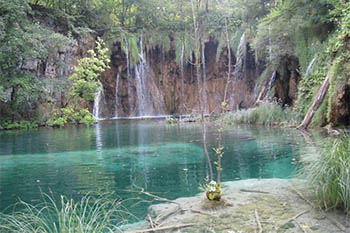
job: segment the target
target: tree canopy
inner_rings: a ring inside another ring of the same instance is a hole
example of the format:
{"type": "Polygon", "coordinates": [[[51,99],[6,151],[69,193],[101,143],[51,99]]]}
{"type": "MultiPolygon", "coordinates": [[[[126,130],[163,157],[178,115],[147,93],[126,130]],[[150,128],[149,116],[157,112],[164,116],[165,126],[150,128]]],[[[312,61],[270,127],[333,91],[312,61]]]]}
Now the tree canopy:
{"type": "MultiPolygon", "coordinates": [[[[233,53],[238,46],[241,35],[247,31],[249,43],[254,47],[257,58],[266,60],[266,66],[275,69],[284,57],[296,57],[300,63],[301,71],[305,71],[311,60],[318,54],[330,47],[327,43],[334,43],[333,48],[340,48],[345,40],[331,41],[332,35],[336,33],[340,37],[348,37],[349,30],[347,22],[348,13],[347,2],[343,0],[231,0],[10,0],[0,0],[0,101],[9,107],[7,116],[13,119],[34,116],[35,103],[48,95],[42,83],[46,81],[31,68],[41,66],[41,61],[47,60],[55,51],[64,50],[75,45],[76,41],[89,35],[102,37],[109,47],[119,41],[124,49],[129,49],[132,63],[137,63],[138,41],[142,34],[145,49],[159,48],[165,54],[175,45],[177,65],[181,63],[179,57],[183,52],[187,61],[200,56],[199,50],[204,42],[214,38],[219,43],[218,54],[228,46],[233,53]]],[[[55,61],[63,66],[65,61],[55,61]]]]}

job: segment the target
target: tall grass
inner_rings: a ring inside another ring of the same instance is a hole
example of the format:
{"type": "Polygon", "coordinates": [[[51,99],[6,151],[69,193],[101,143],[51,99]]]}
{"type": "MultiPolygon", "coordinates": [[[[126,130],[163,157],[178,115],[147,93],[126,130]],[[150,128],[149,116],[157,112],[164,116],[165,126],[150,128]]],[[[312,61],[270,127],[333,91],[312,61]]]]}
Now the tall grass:
{"type": "Polygon", "coordinates": [[[250,124],[269,125],[267,126],[276,125],[281,125],[296,126],[300,122],[301,118],[301,114],[295,111],[290,107],[283,106],[275,100],[271,102],[262,102],[258,107],[242,110],[237,111],[232,113],[228,113],[223,116],[225,124],[250,124]]]}
{"type": "Polygon", "coordinates": [[[90,193],[83,197],[80,201],[76,202],[72,199],[61,196],[59,208],[54,199],[49,196],[44,194],[45,200],[42,204],[34,206],[21,200],[18,204],[25,208],[20,211],[10,214],[0,214],[0,232],[17,233],[21,232],[36,233],[83,233],[122,232],[117,228],[124,220],[127,213],[123,209],[119,200],[113,200],[109,194],[95,196],[90,193]]]}
{"type": "Polygon", "coordinates": [[[343,209],[346,213],[350,214],[350,136],[344,136],[331,141],[326,147],[320,155],[308,158],[305,165],[302,170],[302,173],[306,176],[311,188],[315,192],[316,198],[320,207],[327,209],[339,208],[343,209]]]}

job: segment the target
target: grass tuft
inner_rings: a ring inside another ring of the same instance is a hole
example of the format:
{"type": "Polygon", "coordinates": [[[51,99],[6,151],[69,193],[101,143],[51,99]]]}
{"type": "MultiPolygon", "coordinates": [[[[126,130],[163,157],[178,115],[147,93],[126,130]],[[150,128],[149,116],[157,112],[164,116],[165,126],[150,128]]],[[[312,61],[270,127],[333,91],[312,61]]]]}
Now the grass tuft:
{"type": "Polygon", "coordinates": [[[286,106],[283,106],[276,101],[270,102],[262,102],[258,107],[236,111],[237,112],[228,113],[223,116],[225,124],[233,125],[236,124],[253,124],[270,126],[275,125],[295,126],[299,123],[301,119],[301,115],[290,107],[286,106]]]}
{"type": "Polygon", "coordinates": [[[124,211],[119,200],[112,199],[110,194],[104,194],[95,196],[90,193],[83,197],[80,201],[76,202],[72,199],[62,196],[58,206],[55,200],[48,195],[44,194],[45,201],[38,205],[32,205],[22,201],[17,204],[24,208],[11,214],[0,214],[0,231],[5,233],[9,232],[14,233],[25,232],[48,233],[68,233],[72,232],[76,233],[109,232],[121,232],[118,227],[124,221],[125,217],[128,213],[124,211]]]}
{"type": "Polygon", "coordinates": [[[350,154],[349,156],[350,148],[350,136],[344,136],[333,140],[329,143],[320,155],[307,158],[305,162],[305,165],[302,169],[302,174],[306,175],[307,178],[312,190],[314,190],[317,202],[321,208],[330,209],[338,208],[343,209],[345,213],[350,213],[350,154]]]}

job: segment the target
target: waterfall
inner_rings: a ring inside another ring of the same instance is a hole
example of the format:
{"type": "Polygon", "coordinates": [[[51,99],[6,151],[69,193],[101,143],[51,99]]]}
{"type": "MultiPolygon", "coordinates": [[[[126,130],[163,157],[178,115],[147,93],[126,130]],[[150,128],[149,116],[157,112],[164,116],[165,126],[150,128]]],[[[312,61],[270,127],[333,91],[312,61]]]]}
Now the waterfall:
{"type": "Polygon", "coordinates": [[[130,107],[129,112],[130,115],[133,111],[134,113],[135,105],[134,107],[131,101],[131,97],[134,95],[132,90],[132,86],[133,84],[131,78],[131,67],[130,56],[129,52],[128,39],[126,35],[124,35],[124,40],[126,57],[127,67],[127,78],[128,86],[127,84],[128,92],[128,103],[130,107]]]}
{"type": "Polygon", "coordinates": [[[154,116],[157,112],[155,106],[159,106],[159,112],[161,112],[162,107],[162,103],[160,100],[160,96],[159,91],[156,87],[153,79],[153,75],[152,71],[148,66],[146,59],[144,58],[143,43],[143,38],[141,34],[140,41],[139,64],[135,68],[135,75],[136,85],[137,97],[138,107],[137,116],[154,116]]]}
{"type": "Polygon", "coordinates": [[[206,84],[206,69],[205,52],[205,43],[203,43],[202,48],[202,74],[203,78],[202,87],[202,95],[203,101],[204,113],[208,113],[209,112],[208,107],[208,100],[206,84]]]}
{"type": "Polygon", "coordinates": [[[181,101],[184,105],[185,102],[184,95],[184,86],[185,82],[184,77],[184,58],[185,46],[183,40],[182,42],[181,59],[180,63],[181,69],[181,80],[182,78],[181,85],[181,101]]]}
{"type": "Polygon", "coordinates": [[[117,76],[116,80],[115,95],[115,112],[114,116],[115,118],[118,117],[119,100],[118,95],[119,83],[120,77],[120,73],[118,73],[117,76]]]}
{"type": "Polygon", "coordinates": [[[125,48],[126,52],[125,50],[126,55],[127,67],[127,77],[131,76],[130,75],[130,60],[129,53],[128,40],[125,34],[124,36],[125,48]]]}
{"type": "Polygon", "coordinates": [[[135,67],[135,72],[136,86],[138,102],[138,113],[136,113],[140,116],[144,116],[145,115],[146,103],[147,105],[146,97],[147,93],[146,92],[146,62],[143,56],[143,38],[141,34],[140,39],[140,44],[139,61],[140,63],[136,66],[135,67]]]}
{"type": "Polygon", "coordinates": [[[245,70],[246,66],[246,61],[245,61],[247,54],[246,36],[244,32],[243,35],[241,37],[239,45],[237,49],[237,55],[236,53],[237,60],[234,71],[234,74],[235,78],[239,79],[243,79],[244,78],[246,74],[245,70]]]}
{"type": "MultiPolygon", "coordinates": [[[[127,87],[129,107],[128,110],[128,115],[132,117],[153,116],[158,115],[163,113],[163,95],[161,95],[156,82],[154,72],[148,64],[143,45],[143,35],[141,34],[138,46],[139,53],[138,54],[138,64],[136,65],[130,63],[130,53],[127,41],[128,41],[126,36],[124,36],[124,42],[126,49],[127,71],[127,79],[128,87],[127,87]]],[[[118,109],[120,110],[121,105],[120,100],[117,95],[120,88],[121,83],[121,73],[116,78],[115,117],[119,117],[118,114],[118,109]]]]}
{"type": "Polygon", "coordinates": [[[315,62],[317,58],[318,57],[314,57],[308,66],[306,71],[305,74],[304,78],[307,78],[309,75],[311,71],[312,67],[315,62]]]}
{"type": "Polygon", "coordinates": [[[272,76],[269,82],[267,91],[266,92],[264,99],[265,100],[267,99],[274,84],[276,77],[276,71],[274,71],[272,76]]]}
{"type": "Polygon", "coordinates": [[[102,83],[95,95],[93,111],[93,115],[97,120],[101,119],[100,116],[100,103],[102,99],[103,89],[102,83]]]}
{"type": "Polygon", "coordinates": [[[136,67],[135,65],[135,73],[136,85],[138,104],[138,113],[136,113],[140,116],[144,116],[146,113],[146,106],[148,106],[147,100],[146,99],[147,95],[146,90],[146,64],[141,55],[139,55],[140,59],[140,65],[139,63],[136,67]]]}

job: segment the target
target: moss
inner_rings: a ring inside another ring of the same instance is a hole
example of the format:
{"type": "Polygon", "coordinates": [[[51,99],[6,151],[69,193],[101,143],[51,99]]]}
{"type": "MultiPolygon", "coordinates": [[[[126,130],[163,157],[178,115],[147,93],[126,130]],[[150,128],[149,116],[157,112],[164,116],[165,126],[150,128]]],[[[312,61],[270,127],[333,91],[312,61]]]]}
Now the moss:
{"type": "MultiPolygon", "coordinates": [[[[319,126],[323,126],[327,124],[327,117],[326,119],[327,113],[327,109],[328,103],[327,101],[323,101],[323,102],[315,114],[312,120],[311,125],[313,127],[319,126]]],[[[325,99],[329,98],[328,97],[328,94],[327,94],[325,99]]]]}
{"type": "MultiPolygon", "coordinates": [[[[232,211],[226,212],[217,216],[208,216],[198,215],[187,221],[190,222],[197,222],[194,227],[182,229],[182,232],[218,232],[216,233],[229,231],[240,232],[255,232],[257,228],[255,217],[255,211],[257,208],[260,221],[263,222],[264,232],[275,232],[279,225],[288,219],[294,216],[295,212],[287,205],[282,201],[271,196],[265,196],[257,195],[252,197],[256,200],[255,201],[245,204],[240,205],[237,211],[232,211]]],[[[206,202],[208,201],[202,203],[202,207],[209,209],[218,211],[223,208],[229,207],[227,202],[206,202]]],[[[285,225],[279,229],[279,232],[287,232],[285,231],[293,226],[285,225]]]]}

